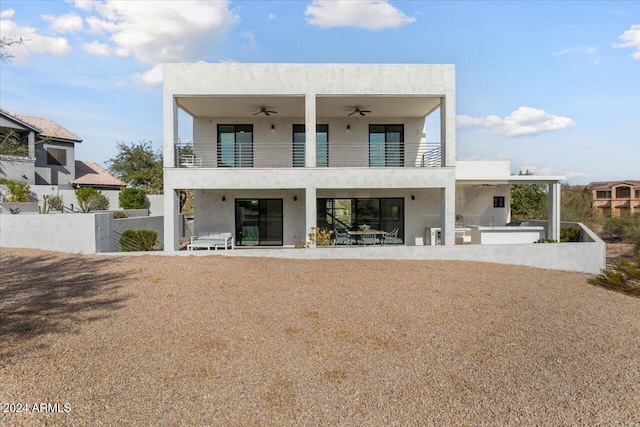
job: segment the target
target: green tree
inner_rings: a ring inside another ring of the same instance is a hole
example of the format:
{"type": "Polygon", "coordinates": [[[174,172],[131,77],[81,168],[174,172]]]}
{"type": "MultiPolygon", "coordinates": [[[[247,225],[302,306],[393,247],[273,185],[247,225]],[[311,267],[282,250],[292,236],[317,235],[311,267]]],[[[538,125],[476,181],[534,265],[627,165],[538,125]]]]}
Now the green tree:
{"type": "Polygon", "coordinates": [[[597,221],[592,205],[591,194],[584,186],[570,186],[562,186],[561,197],[561,220],[566,221],[570,221],[581,222],[592,228],[597,221]]]}
{"type": "Polygon", "coordinates": [[[29,185],[23,182],[14,180],[4,179],[0,179],[0,185],[4,186],[8,196],[9,202],[28,202],[31,197],[31,190],[29,185]]]}
{"type": "Polygon", "coordinates": [[[137,188],[125,188],[120,192],[119,197],[119,205],[121,209],[142,209],[145,207],[147,200],[144,190],[137,188]]]}
{"type": "Polygon", "coordinates": [[[22,142],[19,135],[14,131],[10,129],[0,129],[0,175],[5,176],[6,174],[3,167],[3,163],[12,163],[13,159],[12,156],[17,156],[24,157],[28,156],[28,146],[22,142]]]}
{"type": "MultiPolygon", "coordinates": [[[[511,200],[511,214],[512,218],[536,219],[546,219],[548,215],[547,209],[548,205],[548,197],[546,184],[515,184],[511,186],[510,196],[511,200]]],[[[518,176],[529,175],[534,175],[528,170],[525,172],[519,171],[518,176]]]]}
{"type": "Polygon", "coordinates": [[[144,189],[147,194],[162,194],[163,186],[163,162],[161,152],[154,152],[150,141],[143,141],[137,144],[135,143],[128,145],[121,143],[117,145],[119,152],[116,157],[107,161],[109,171],[132,187],[144,189]]]}

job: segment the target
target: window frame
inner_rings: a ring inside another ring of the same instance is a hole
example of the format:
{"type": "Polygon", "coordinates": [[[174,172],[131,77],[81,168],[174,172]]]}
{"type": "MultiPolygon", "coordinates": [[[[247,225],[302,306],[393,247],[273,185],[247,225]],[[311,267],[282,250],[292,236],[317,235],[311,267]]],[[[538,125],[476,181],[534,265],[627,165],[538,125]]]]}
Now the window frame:
{"type": "Polygon", "coordinates": [[[67,150],[63,148],[51,147],[46,147],[47,159],[47,165],[50,166],[63,166],[63,167],[67,166],[67,150]],[[62,154],[64,160],[62,163],[60,160],[60,154],[62,154]]]}
{"type": "Polygon", "coordinates": [[[368,144],[369,156],[369,167],[405,167],[405,128],[403,123],[398,124],[369,124],[369,140],[368,144]],[[372,141],[372,134],[385,134],[384,143],[384,153],[381,152],[377,155],[381,157],[379,163],[381,164],[375,164],[372,161],[376,155],[375,150],[372,150],[372,144],[379,144],[382,142],[376,142],[372,141]],[[390,141],[389,135],[394,134],[399,133],[399,141],[390,141]],[[375,128],[380,127],[384,128],[384,132],[372,132],[372,128],[375,128]],[[398,145],[396,152],[394,152],[393,147],[388,144],[397,143],[398,145]],[[400,128],[399,132],[391,130],[392,127],[396,127],[400,128]]]}
{"type": "MultiPolygon", "coordinates": [[[[329,143],[330,139],[329,134],[329,124],[316,124],[316,167],[329,167],[329,143]],[[318,159],[319,159],[318,152],[319,143],[326,143],[326,156],[324,164],[319,164],[318,159]],[[318,141],[318,134],[326,134],[326,141],[318,141]],[[321,130],[320,127],[325,127],[326,131],[321,130]]],[[[306,124],[292,124],[292,167],[305,167],[306,165],[305,157],[306,151],[306,139],[303,141],[296,141],[296,136],[301,134],[306,136],[306,124]],[[302,149],[296,147],[296,145],[302,143],[302,149]],[[296,128],[302,128],[303,132],[296,131],[296,128]],[[300,159],[302,160],[300,165],[300,159]]]]}
{"type": "Polygon", "coordinates": [[[216,166],[223,168],[252,167],[254,166],[254,137],[253,124],[218,124],[217,129],[216,166]],[[221,132],[222,127],[234,127],[233,154],[233,165],[226,164],[223,160],[223,147],[222,134],[231,134],[231,132],[221,132]],[[248,131],[251,133],[250,150],[250,155],[243,155],[241,147],[244,142],[238,142],[237,134],[243,134],[248,131]],[[247,128],[245,129],[238,129],[240,128],[247,128]]]}

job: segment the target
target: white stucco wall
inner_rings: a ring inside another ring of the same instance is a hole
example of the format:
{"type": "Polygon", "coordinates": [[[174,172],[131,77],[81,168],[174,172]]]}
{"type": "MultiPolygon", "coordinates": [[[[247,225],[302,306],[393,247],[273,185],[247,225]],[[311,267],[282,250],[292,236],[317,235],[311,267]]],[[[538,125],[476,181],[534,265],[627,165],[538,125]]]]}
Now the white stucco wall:
{"type": "Polygon", "coordinates": [[[456,185],[456,215],[463,215],[463,225],[501,226],[509,222],[510,216],[510,185],[473,186],[475,185],[470,185],[456,185]],[[493,208],[493,196],[501,196],[505,198],[505,207],[501,208],[493,208]]]}
{"type": "Polygon", "coordinates": [[[96,233],[97,225],[94,214],[48,215],[33,214],[27,215],[0,215],[0,247],[12,247],[33,248],[68,252],[89,254],[96,253],[96,233]]]}

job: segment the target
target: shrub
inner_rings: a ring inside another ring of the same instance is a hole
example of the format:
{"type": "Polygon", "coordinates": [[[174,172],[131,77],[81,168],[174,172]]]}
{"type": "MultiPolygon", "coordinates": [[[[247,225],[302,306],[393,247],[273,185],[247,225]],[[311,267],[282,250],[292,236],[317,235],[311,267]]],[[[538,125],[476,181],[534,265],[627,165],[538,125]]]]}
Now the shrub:
{"type": "Polygon", "coordinates": [[[634,263],[626,259],[621,259],[613,269],[603,269],[599,275],[588,279],[588,283],[595,285],[605,287],[605,288],[640,297],[640,253],[634,263]]]}
{"type": "Polygon", "coordinates": [[[135,188],[125,188],[120,192],[119,197],[119,207],[122,209],[142,209],[145,207],[147,200],[146,194],[143,189],[135,188]]]}
{"type": "Polygon", "coordinates": [[[31,190],[29,185],[23,182],[17,181],[16,180],[2,179],[0,182],[1,185],[4,185],[8,194],[9,202],[29,202],[31,195],[31,190]]]}
{"type": "Polygon", "coordinates": [[[88,187],[80,187],[75,190],[75,195],[78,202],[80,204],[87,202],[90,197],[100,192],[94,188],[88,187]]]}
{"type": "Polygon", "coordinates": [[[154,246],[157,239],[157,232],[150,230],[125,230],[122,234],[120,240],[120,244],[123,251],[135,251],[139,249],[135,248],[131,248],[129,244],[127,244],[127,240],[130,239],[138,243],[141,251],[152,251],[154,246]]]}
{"type": "Polygon", "coordinates": [[[91,210],[109,210],[110,204],[108,198],[101,192],[97,190],[97,193],[90,196],[89,197],[86,202],[90,204],[91,210]]]}
{"type": "Polygon", "coordinates": [[[130,216],[129,214],[122,212],[114,212],[113,215],[113,219],[122,219],[129,218],[130,216]]]}
{"type": "Polygon", "coordinates": [[[567,226],[561,227],[560,234],[560,242],[581,242],[581,228],[577,226],[567,226]]]}
{"type": "Polygon", "coordinates": [[[64,203],[63,201],[63,197],[59,195],[53,195],[55,196],[50,196],[48,199],[48,204],[50,208],[57,211],[61,211],[64,203]]]}

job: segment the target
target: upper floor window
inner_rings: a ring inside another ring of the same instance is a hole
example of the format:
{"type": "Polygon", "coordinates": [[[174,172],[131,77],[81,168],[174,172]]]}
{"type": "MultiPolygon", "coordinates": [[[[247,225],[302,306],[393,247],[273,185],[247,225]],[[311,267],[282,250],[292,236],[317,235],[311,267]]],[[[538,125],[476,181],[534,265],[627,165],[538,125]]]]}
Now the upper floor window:
{"type": "Polygon", "coordinates": [[[253,167],[253,125],[218,125],[217,156],[217,167],[253,167]]]}
{"type": "Polygon", "coordinates": [[[369,125],[369,167],[404,167],[404,125],[369,125]]]}
{"type": "MultiPolygon", "coordinates": [[[[328,137],[328,125],[324,124],[316,124],[316,167],[327,167],[328,165],[329,148],[328,137]]],[[[305,143],[306,137],[304,124],[293,124],[293,167],[305,167],[305,143]]]]}
{"type": "Polygon", "coordinates": [[[47,165],[66,166],[67,164],[66,150],[64,149],[51,148],[47,148],[47,165]]]}
{"type": "Polygon", "coordinates": [[[629,191],[631,190],[630,187],[619,187],[621,188],[617,188],[617,193],[616,197],[630,197],[631,192],[629,191]]]}
{"type": "Polygon", "coordinates": [[[611,191],[597,191],[596,193],[596,197],[599,199],[610,199],[612,194],[611,191]]]}

